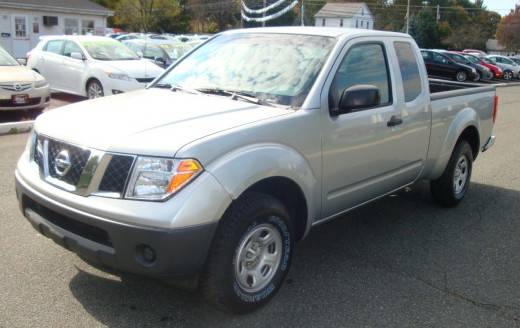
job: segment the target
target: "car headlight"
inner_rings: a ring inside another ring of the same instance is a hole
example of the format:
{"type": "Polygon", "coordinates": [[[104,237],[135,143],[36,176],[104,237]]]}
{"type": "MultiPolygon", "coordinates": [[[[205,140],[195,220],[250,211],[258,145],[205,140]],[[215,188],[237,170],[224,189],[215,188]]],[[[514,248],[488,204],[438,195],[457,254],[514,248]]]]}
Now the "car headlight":
{"type": "Polygon", "coordinates": [[[203,170],[202,166],[196,159],[176,159],[149,157],[138,157],[135,164],[130,178],[125,197],[129,199],[152,200],[164,200],[181,189],[200,174],[203,170]]]}
{"type": "Polygon", "coordinates": [[[34,87],[37,88],[47,87],[48,86],[48,82],[44,79],[40,80],[35,81],[35,83],[34,87]]]}
{"type": "Polygon", "coordinates": [[[129,81],[132,81],[133,79],[127,75],[122,73],[108,73],[108,77],[114,79],[129,81]]]}

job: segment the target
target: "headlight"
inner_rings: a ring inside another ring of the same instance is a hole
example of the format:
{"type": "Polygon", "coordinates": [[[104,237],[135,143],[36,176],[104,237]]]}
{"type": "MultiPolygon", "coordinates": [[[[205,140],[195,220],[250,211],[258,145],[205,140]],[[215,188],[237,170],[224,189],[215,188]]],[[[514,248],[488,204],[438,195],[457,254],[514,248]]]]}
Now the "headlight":
{"type": "Polygon", "coordinates": [[[35,83],[34,87],[36,88],[40,88],[48,86],[48,82],[44,79],[40,80],[35,81],[35,83]]]}
{"type": "Polygon", "coordinates": [[[108,73],[108,77],[114,79],[129,81],[130,81],[134,80],[132,78],[125,74],[119,73],[108,73]]]}
{"type": "Polygon", "coordinates": [[[138,157],[134,166],[126,193],[125,198],[147,200],[163,200],[178,191],[191,181],[203,171],[202,165],[196,159],[176,159],[145,157],[138,157]]]}

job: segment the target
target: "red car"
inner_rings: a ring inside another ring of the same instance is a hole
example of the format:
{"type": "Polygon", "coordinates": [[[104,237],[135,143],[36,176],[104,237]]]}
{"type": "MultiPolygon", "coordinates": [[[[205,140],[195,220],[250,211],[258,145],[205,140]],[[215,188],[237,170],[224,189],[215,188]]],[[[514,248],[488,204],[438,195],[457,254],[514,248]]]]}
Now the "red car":
{"type": "MultiPolygon", "coordinates": [[[[491,61],[487,60],[483,57],[480,57],[474,54],[471,54],[466,51],[470,49],[467,49],[463,51],[452,51],[463,55],[468,59],[468,60],[486,67],[493,73],[493,78],[498,79],[502,78],[503,74],[502,70],[497,66],[492,64],[491,61]]],[[[474,53],[477,52],[476,49],[474,53]]],[[[478,51],[479,53],[482,51],[478,51]]]]}

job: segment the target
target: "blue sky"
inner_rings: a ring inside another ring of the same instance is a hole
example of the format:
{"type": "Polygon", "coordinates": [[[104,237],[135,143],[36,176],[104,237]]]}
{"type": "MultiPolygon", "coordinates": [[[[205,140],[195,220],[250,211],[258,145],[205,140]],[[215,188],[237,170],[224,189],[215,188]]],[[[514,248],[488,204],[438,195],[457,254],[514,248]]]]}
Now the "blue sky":
{"type": "Polygon", "coordinates": [[[501,16],[508,14],[510,10],[514,8],[515,4],[520,4],[520,0],[484,0],[484,3],[489,10],[492,10],[498,12],[501,16]]]}

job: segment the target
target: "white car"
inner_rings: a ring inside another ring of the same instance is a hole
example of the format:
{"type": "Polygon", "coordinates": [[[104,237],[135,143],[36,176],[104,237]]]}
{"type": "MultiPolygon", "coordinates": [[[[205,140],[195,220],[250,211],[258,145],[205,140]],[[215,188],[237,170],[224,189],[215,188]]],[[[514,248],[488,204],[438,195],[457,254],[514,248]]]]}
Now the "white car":
{"type": "Polygon", "coordinates": [[[94,98],[131,91],[144,88],[151,81],[161,74],[164,70],[150,61],[141,58],[133,51],[119,42],[106,37],[90,36],[55,36],[43,38],[37,46],[29,54],[27,66],[44,76],[50,84],[52,90],[67,93],[94,98]]]}
{"type": "Polygon", "coordinates": [[[39,114],[48,104],[50,100],[50,91],[48,82],[39,74],[21,65],[6,51],[0,47],[0,111],[13,110],[21,110],[30,111],[39,114]]]}

